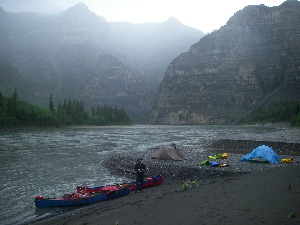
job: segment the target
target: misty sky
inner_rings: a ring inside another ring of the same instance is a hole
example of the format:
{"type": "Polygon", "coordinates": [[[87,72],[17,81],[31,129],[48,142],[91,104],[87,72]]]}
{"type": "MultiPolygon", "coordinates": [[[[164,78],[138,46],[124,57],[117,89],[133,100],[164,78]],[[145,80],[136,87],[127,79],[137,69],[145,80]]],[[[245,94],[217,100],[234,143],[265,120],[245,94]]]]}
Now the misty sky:
{"type": "Polygon", "coordinates": [[[234,13],[248,5],[258,5],[263,4],[267,6],[277,6],[286,0],[209,0],[205,1],[197,0],[0,0],[0,5],[6,12],[33,12],[54,13],[63,11],[73,6],[77,3],[82,2],[86,4],[90,10],[103,17],[109,22],[120,22],[125,21],[134,23],[155,22],[160,22],[165,21],[170,17],[176,17],[182,23],[188,26],[199,29],[205,33],[210,32],[215,29],[219,29],[221,26],[225,25],[227,21],[234,13]]]}

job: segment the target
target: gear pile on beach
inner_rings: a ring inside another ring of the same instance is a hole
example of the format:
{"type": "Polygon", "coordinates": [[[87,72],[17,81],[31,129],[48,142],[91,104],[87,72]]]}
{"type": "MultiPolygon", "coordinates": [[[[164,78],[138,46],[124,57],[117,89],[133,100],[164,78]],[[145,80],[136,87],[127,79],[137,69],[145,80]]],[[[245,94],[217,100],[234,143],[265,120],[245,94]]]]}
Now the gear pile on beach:
{"type": "MultiPolygon", "coordinates": [[[[113,156],[102,164],[113,174],[129,178],[134,178],[136,172],[133,170],[137,155],[143,158],[147,168],[146,175],[151,176],[154,174],[162,175],[165,179],[165,183],[172,182],[176,182],[181,183],[188,180],[201,180],[222,177],[242,174],[259,170],[263,170],[269,168],[281,166],[289,166],[289,163],[271,164],[273,163],[260,163],[242,162],[241,158],[252,150],[245,151],[245,154],[235,153],[226,153],[229,155],[225,158],[214,158],[213,160],[220,165],[231,165],[229,166],[201,166],[200,164],[205,161],[210,161],[209,156],[218,154],[218,153],[202,151],[198,149],[194,149],[187,147],[180,146],[179,148],[185,157],[185,160],[176,161],[174,160],[167,160],[153,159],[152,156],[160,147],[153,148],[143,152],[129,152],[113,156]]],[[[293,164],[299,162],[300,156],[294,156],[293,164]]],[[[290,155],[280,155],[281,158],[290,158],[290,155]]]]}
{"type": "MultiPolygon", "coordinates": [[[[152,156],[159,150],[161,146],[138,152],[133,151],[113,156],[102,163],[111,173],[122,177],[126,177],[131,179],[135,177],[134,165],[137,157],[142,157],[147,167],[146,176],[161,175],[164,177],[166,183],[171,182],[176,182],[181,183],[188,180],[201,180],[242,174],[274,167],[289,166],[297,164],[300,160],[300,129],[288,129],[285,130],[263,134],[242,135],[237,135],[229,137],[223,137],[223,139],[213,141],[205,146],[192,147],[182,146],[176,146],[184,156],[185,160],[167,160],[153,159],[152,156]],[[289,159],[293,157],[292,163],[281,163],[277,164],[267,163],[242,162],[240,158],[249,153],[260,145],[269,145],[282,159],[289,159]],[[214,159],[212,160],[220,165],[230,165],[222,167],[201,166],[200,164],[207,160],[213,162],[209,157],[214,155],[228,153],[227,158],[214,159]]],[[[171,149],[175,144],[170,144],[171,149]]]]}

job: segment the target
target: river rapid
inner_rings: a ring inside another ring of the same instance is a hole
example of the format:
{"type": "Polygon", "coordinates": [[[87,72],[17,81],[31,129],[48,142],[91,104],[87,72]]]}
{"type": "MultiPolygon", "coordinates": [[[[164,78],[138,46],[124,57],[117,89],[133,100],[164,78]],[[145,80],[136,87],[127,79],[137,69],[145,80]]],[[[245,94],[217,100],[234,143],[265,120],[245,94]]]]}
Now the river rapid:
{"type": "Polygon", "coordinates": [[[75,192],[77,185],[95,186],[119,183],[129,181],[124,177],[118,177],[111,174],[101,165],[103,161],[115,154],[131,151],[143,151],[156,146],[174,143],[180,145],[199,149],[211,140],[221,138],[226,135],[257,134],[281,130],[285,127],[254,126],[150,126],[113,127],[91,127],[48,129],[22,129],[0,130],[0,172],[1,198],[0,225],[23,224],[41,218],[73,209],[72,207],[65,208],[37,209],[34,204],[34,197],[38,195],[45,197],[62,196],[63,194],[75,192]]]}

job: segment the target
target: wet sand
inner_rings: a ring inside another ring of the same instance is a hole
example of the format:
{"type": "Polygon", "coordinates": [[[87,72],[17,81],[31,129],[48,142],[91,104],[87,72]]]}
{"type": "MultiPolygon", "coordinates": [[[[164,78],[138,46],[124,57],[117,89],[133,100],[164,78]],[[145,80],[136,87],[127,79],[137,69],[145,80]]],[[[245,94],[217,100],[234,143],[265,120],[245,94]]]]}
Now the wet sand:
{"type": "Polygon", "coordinates": [[[162,174],[165,178],[165,182],[160,186],[149,188],[137,193],[132,193],[128,196],[94,204],[57,216],[39,221],[33,224],[83,224],[126,225],[139,224],[143,225],[162,224],[257,224],[300,224],[300,149],[298,149],[300,129],[287,129],[289,130],[258,136],[259,140],[254,137],[233,137],[226,142],[226,138],[222,140],[215,140],[210,146],[206,146],[207,152],[202,149],[181,149],[187,159],[179,162],[173,162],[168,160],[158,161],[150,158],[155,149],[139,153],[129,153],[122,155],[116,155],[112,160],[119,165],[117,170],[112,167],[109,160],[104,163],[112,173],[134,178],[132,167],[137,156],[142,156],[148,168],[147,175],[151,176],[162,174]],[[247,142],[257,141],[274,145],[273,150],[279,147],[285,151],[278,153],[283,159],[293,155],[295,161],[291,164],[247,163],[239,161],[241,156],[250,152],[253,146],[247,146],[247,142]],[[202,167],[198,164],[209,155],[217,152],[221,153],[226,151],[230,152],[229,157],[221,162],[230,164],[230,167],[202,167]],[[190,187],[185,191],[182,186],[184,181],[198,181],[198,186],[194,188],[190,187]],[[291,213],[297,213],[294,218],[287,217],[291,213]],[[288,136],[292,141],[285,140],[288,136]],[[237,143],[243,141],[243,144],[237,143]],[[237,141],[235,146],[234,141],[237,141]]]}

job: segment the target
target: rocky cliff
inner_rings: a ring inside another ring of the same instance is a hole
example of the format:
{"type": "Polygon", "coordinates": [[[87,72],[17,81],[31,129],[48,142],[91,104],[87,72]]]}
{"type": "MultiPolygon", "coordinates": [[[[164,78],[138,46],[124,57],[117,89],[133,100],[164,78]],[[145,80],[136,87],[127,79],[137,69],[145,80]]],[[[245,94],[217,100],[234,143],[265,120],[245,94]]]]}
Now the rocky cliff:
{"type": "Polygon", "coordinates": [[[231,17],[225,26],[214,32],[204,37],[190,48],[188,52],[182,54],[171,62],[167,70],[164,78],[160,86],[156,101],[151,114],[150,123],[155,124],[231,124],[258,106],[267,104],[271,102],[282,102],[300,98],[300,2],[294,1],[287,1],[277,7],[267,7],[263,5],[253,6],[248,6],[231,17]]]}

